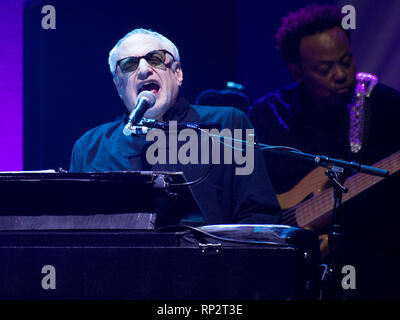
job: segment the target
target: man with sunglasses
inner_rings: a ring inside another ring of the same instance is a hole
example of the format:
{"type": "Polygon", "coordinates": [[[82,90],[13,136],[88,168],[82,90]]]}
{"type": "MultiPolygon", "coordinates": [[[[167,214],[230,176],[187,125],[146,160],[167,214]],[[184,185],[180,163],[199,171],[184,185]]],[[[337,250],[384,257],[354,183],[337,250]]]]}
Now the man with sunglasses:
{"type": "Polygon", "coordinates": [[[163,121],[163,116],[176,102],[178,97],[179,89],[183,81],[183,73],[180,64],[178,51],[176,47],[173,43],[162,38],[156,38],[145,33],[131,34],[120,40],[110,53],[109,62],[115,85],[121,98],[130,113],[135,105],[138,94],[145,90],[153,92],[156,97],[156,104],[146,112],[145,117],[159,121],[163,121]]]}
{"type": "MultiPolygon", "coordinates": [[[[183,73],[178,50],[170,40],[158,33],[143,29],[135,29],[120,40],[110,52],[109,65],[117,91],[127,109],[127,113],[122,120],[104,124],[89,131],[76,142],[73,150],[70,171],[77,172],[129,171],[140,170],[165,171],[183,171],[188,181],[193,181],[203,176],[211,166],[204,164],[188,164],[174,163],[150,165],[145,155],[149,144],[144,135],[136,134],[125,136],[123,130],[127,123],[129,114],[136,106],[139,94],[144,91],[151,91],[156,97],[156,103],[144,113],[144,118],[163,123],[174,121],[181,123],[216,123],[223,129],[248,129],[252,127],[245,114],[235,108],[227,107],[191,106],[179,93],[183,80],[183,73]]],[[[205,180],[190,187],[196,199],[198,208],[188,207],[171,210],[168,217],[157,217],[157,225],[179,223],[184,214],[189,221],[204,224],[229,223],[277,223],[280,217],[280,209],[263,163],[262,154],[255,152],[253,172],[246,175],[235,175],[235,163],[214,164],[205,180]]]]}

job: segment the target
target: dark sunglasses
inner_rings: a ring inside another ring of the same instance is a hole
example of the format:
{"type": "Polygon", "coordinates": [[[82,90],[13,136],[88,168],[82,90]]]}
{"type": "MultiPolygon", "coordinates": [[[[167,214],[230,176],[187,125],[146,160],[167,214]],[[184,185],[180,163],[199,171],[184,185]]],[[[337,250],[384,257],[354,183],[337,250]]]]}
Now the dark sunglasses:
{"type": "Polygon", "coordinates": [[[148,53],[144,56],[138,57],[127,57],[117,61],[117,64],[120,68],[123,73],[132,72],[136,71],[139,65],[140,59],[144,58],[150,66],[165,70],[166,66],[165,62],[167,53],[171,56],[174,62],[174,58],[172,54],[166,50],[155,50],[148,53]]]}

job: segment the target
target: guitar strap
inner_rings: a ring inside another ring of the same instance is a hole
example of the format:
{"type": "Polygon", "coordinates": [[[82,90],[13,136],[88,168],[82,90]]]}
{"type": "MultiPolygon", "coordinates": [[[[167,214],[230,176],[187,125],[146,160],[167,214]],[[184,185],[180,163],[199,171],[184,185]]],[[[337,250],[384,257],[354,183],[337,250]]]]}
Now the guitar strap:
{"type": "Polygon", "coordinates": [[[352,156],[357,156],[361,150],[365,149],[365,145],[367,141],[369,130],[371,114],[371,107],[368,102],[370,98],[371,93],[378,81],[377,76],[367,73],[356,73],[356,86],[352,102],[348,105],[349,117],[349,145],[352,156]]]}

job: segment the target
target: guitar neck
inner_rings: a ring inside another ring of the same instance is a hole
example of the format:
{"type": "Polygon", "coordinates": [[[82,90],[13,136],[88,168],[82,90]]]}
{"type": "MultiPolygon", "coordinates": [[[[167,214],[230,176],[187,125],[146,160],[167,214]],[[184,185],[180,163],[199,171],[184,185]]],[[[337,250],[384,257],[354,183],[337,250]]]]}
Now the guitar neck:
{"type": "MultiPolygon", "coordinates": [[[[296,222],[299,227],[303,227],[313,225],[316,220],[321,219],[321,217],[328,215],[332,210],[334,203],[332,188],[328,188],[319,194],[301,203],[294,208],[289,210],[284,213],[284,216],[293,214],[293,209],[295,212],[296,222]]],[[[370,175],[359,173],[352,176],[345,181],[345,185],[349,191],[343,194],[342,201],[344,203],[382,180],[384,178],[370,175]]],[[[400,169],[400,150],[399,151],[373,165],[379,168],[388,170],[391,176],[400,169]]]]}

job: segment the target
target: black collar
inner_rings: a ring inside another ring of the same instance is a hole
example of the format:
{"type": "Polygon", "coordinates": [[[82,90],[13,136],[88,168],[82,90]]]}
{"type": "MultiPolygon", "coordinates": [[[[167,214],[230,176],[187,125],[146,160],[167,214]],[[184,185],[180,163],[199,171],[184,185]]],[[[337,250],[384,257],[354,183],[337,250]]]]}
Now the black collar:
{"type": "Polygon", "coordinates": [[[185,118],[189,109],[189,103],[186,99],[182,97],[178,97],[177,101],[164,115],[164,122],[167,122],[173,120],[180,121],[185,118]]]}

